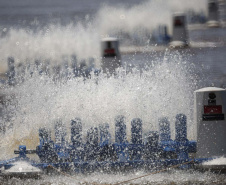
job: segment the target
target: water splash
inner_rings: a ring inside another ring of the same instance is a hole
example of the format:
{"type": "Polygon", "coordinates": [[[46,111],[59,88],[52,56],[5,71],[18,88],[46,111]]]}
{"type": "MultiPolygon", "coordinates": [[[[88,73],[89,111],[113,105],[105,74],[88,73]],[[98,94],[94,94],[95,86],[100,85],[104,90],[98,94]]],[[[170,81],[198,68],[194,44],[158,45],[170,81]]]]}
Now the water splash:
{"type": "Polygon", "coordinates": [[[129,8],[124,5],[112,6],[105,5],[99,12],[96,20],[98,23],[100,30],[102,34],[108,34],[116,32],[124,32],[130,34],[136,34],[141,37],[145,32],[150,31],[149,32],[157,27],[162,24],[168,26],[171,31],[172,23],[172,14],[175,12],[185,12],[192,9],[194,11],[200,11],[207,12],[207,0],[195,1],[196,0],[188,1],[184,1],[182,4],[181,1],[175,0],[170,0],[166,1],[162,0],[152,0],[141,4],[137,6],[131,7],[129,8]]]}
{"type": "MultiPolygon", "coordinates": [[[[132,119],[138,117],[143,120],[143,130],[158,130],[158,118],[164,116],[169,117],[171,124],[171,130],[174,136],[174,125],[176,113],[185,113],[188,117],[188,138],[195,138],[195,128],[192,120],[193,92],[196,87],[192,74],[192,68],[188,67],[179,54],[173,52],[172,54],[168,54],[163,61],[150,62],[146,70],[142,72],[138,69],[134,69],[128,73],[122,68],[118,70],[116,76],[108,77],[101,73],[97,76],[92,74],[90,79],[78,78],[68,76],[57,81],[53,80],[52,75],[41,74],[37,71],[34,71],[31,76],[30,70],[25,73],[23,82],[13,87],[5,88],[5,93],[13,97],[10,106],[6,107],[7,111],[12,115],[9,122],[5,121],[5,125],[10,128],[1,141],[1,147],[15,149],[19,143],[28,145],[33,148],[38,144],[38,128],[45,126],[54,130],[54,120],[61,118],[68,131],[68,141],[70,137],[70,120],[76,117],[80,117],[82,121],[84,130],[83,137],[85,137],[88,128],[104,123],[109,123],[111,129],[111,133],[114,137],[114,120],[117,115],[124,115],[126,119],[128,137],[130,140],[130,123],[132,119]]],[[[8,150],[3,150],[6,151],[0,154],[8,156],[8,150]]]]}
{"type": "MultiPolygon", "coordinates": [[[[6,63],[8,57],[14,57],[16,65],[21,64],[28,63],[32,63],[36,60],[54,65],[60,65],[65,62],[64,57],[71,58],[68,56],[76,55],[78,62],[82,59],[87,59],[91,57],[96,58],[100,56],[100,45],[96,43],[100,43],[100,38],[95,30],[95,29],[78,24],[75,26],[71,24],[64,27],[62,27],[59,25],[52,25],[48,28],[39,30],[38,32],[30,31],[23,29],[16,30],[14,29],[10,30],[5,37],[0,39],[2,44],[0,48],[1,54],[0,62],[1,66],[1,71],[7,70],[7,61],[6,63]]],[[[98,59],[96,63],[98,66],[98,59]]]]}
{"type": "Polygon", "coordinates": [[[16,29],[13,26],[9,28],[0,28],[0,35],[5,35],[0,38],[1,45],[0,46],[0,72],[3,73],[7,71],[7,57],[15,57],[16,64],[25,63],[33,63],[35,60],[44,61],[53,65],[61,64],[65,62],[64,57],[69,57],[72,55],[76,55],[79,64],[82,59],[94,58],[97,66],[100,66],[100,41],[102,37],[110,36],[121,37],[123,32],[121,43],[126,42],[132,43],[138,40],[140,42],[144,45],[148,44],[151,37],[152,30],[162,23],[171,27],[171,21],[172,13],[176,11],[183,11],[191,9],[198,11],[202,11],[206,12],[207,4],[206,0],[184,2],[182,3],[178,0],[170,0],[166,2],[165,1],[151,0],[136,6],[128,7],[128,5],[118,4],[114,6],[106,5],[101,7],[90,19],[88,14],[83,18],[84,20],[77,21],[72,18],[70,23],[63,25],[59,23],[50,24],[43,27],[41,25],[34,28],[33,23],[29,26],[16,29]]]}

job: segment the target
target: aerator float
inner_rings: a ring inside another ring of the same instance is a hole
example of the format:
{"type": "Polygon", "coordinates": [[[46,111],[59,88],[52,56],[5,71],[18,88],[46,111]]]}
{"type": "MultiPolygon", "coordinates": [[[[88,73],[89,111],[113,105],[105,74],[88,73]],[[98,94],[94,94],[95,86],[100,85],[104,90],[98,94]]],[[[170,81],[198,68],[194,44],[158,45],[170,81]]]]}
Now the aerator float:
{"type": "MultiPolygon", "coordinates": [[[[226,101],[226,90],[218,88],[204,88],[195,92],[196,101],[195,116],[195,120],[197,123],[198,131],[197,135],[198,141],[189,141],[187,138],[187,117],[183,114],[176,115],[175,128],[175,140],[171,139],[170,123],[166,117],[159,118],[159,131],[150,131],[144,138],[142,130],[142,120],[138,118],[131,120],[131,143],[127,139],[125,117],[121,115],[115,118],[115,142],[112,142],[108,124],[103,124],[98,127],[93,127],[88,130],[86,136],[86,142],[82,142],[82,119],[76,118],[71,121],[71,141],[69,145],[66,140],[66,130],[60,119],[55,123],[55,142],[51,140],[51,132],[46,128],[39,128],[39,135],[40,143],[35,150],[27,150],[25,146],[19,146],[19,149],[14,152],[20,156],[12,159],[0,162],[1,174],[27,173],[22,170],[20,166],[20,162],[26,162],[29,167],[25,167],[33,170],[34,173],[38,173],[48,171],[50,167],[56,168],[62,171],[73,171],[77,173],[88,173],[96,171],[104,171],[109,172],[119,170],[125,171],[130,170],[150,170],[172,166],[181,164],[180,168],[189,168],[194,166],[194,164],[204,164],[205,161],[212,160],[216,157],[220,157],[226,154],[225,134],[226,130],[226,123],[224,118],[226,101]],[[39,162],[31,160],[27,157],[27,154],[37,154],[40,160],[39,162]],[[19,165],[20,170],[17,172],[9,169],[19,165]],[[192,153],[197,156],[192,158],[190,157],[192,153]],[[213,127],[212,131],[216,133],[211,133],[210,127],[213,127]]],[[[218,167],[226,167],[219,164],[218,167]]]]}

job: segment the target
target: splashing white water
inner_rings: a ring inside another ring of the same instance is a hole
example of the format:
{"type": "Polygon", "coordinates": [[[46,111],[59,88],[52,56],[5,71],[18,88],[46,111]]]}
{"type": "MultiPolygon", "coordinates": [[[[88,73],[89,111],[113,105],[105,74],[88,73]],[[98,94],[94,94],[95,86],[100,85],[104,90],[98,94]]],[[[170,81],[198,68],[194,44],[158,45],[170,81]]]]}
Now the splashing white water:
{"type": "MultiPolygon", "coordinates": [[[[194,139],[196,134],[195,126],[192,121],[193,103],[193,92],[196,88],[197,83],[194,79],[192,71],[183,60],[174,53],[168,60],[153,62],[150,68],[142,73],[134,68],[133,73],[127,75],[123,69],[119,70],[118,76],[109,78],[102,74],[97,77],[93,75],[91,79],[75,78],[69,78],[57,83],[52,81],[52,76],[40,75],[36,71],[31,78],[30,71],[25,74],[23,83],[11,88],[5,87],[4,92],[13,97],[5,110],[10,116],[10,120],[6,119],[2,121],[8,128],[5,134],[1,135],[0,148],[0,159],[10,158],[19,144],[26,144],[28,148],[34,149],[38,144],[38,128],[44,126],[50,127],[53,132],[53,120],[61,118],[67,127],[68,133],[67,139],[69,140],[70,133],[69,128],[71,119],[78,117],[82,119],[85,138],[87,128],[106,122],[110,124],[111,133],[114,137],[114,117],[121,114],[126,116],[127,134],[130,135],[130,122],[132,118],[139,117],[143,120],[143,130],[158,130],[158,117],[165,116],[170,117],[172,136],[174,138],[174,122],[176,113],[185,113],[188,118],[188,139],[194,139]]],[[[43,62],[47,61],[54,65],[63,63],[63,57],[74,55],[79,59],[94,57],[98,65],[100,52],[99,42],[101,37],[113,34],[122,31],[132,35],[141,29],[137,36],[142,37],[142,29],[151,30],[159,24],[166,24],[170,26],[171,13],[175,11],[182,11],[186,8],[193,8],[198,10],[206,8],[205,1],[178,1],[151,1],[137,7],[128,8],[123,7],[102,7],[93,22],[85,24],[73,24],[65,26],[53,25],[34,32],[23,28],[19,30],[11,29],[6,37],[0,39],[1,44],[0,49],[1,72],[5,72],[7,68],[7,59],[10,55],[15,58],[17,64],[22,63],[32,63],[37,59],[43,62]]],[[[196,171],[173,171],[164,174],[160,173],[134,182],[141,184],[184,184],[225,182],[225,176],[216,175],[209,172],[204,174],[196,171]]],[[[40,180],[25,180],[15,179],[9,180],[9,185],[14,183],[21,184],[60,184],[65,183],[69,184],[82,183],[85,178],[88,182],[107,183],[114,183],[145,174],[144,171],[125,175],[119,174],[93,174],[88,176],[77,175],[76,180],[62,176],[46,177],[40,180]]],[[[0,182],[5,182],[0,177],[0,182]]]]}
{"type": "Polygon", "coordinates": [[[63,59],[64,56],[71,56],[76,54],[77,59],[87,59],[90,57],[96,58],[100,56],[100,44],[99,46],[100,39],[97,32],[93,29],[78,24],[77,26],[69,25],[65,27],[55,26],[51,25],[48,29],[40,30],[39,32],[35,33],[31,31],[29,32],[23,29],[17,30],[11,29],[7,36],[1,39],[1,45],[0,49],[1,53],[1,64],[3,69],[7,68],[7,57],[14,57],[16,64],[23,63],[32,63],[36,60],[42,61],[47,60],[53,65],[58,65],[65,61],[63,59]]]}
{"type": "MultiPolygon", "coordinates": [[[[75,78],[71,78],[57,82],[53,82],[51,77],[34,72],[31,78],[28,72],[24,82],[8,90],[6,88],[6,94],[14,95],[13,101],[9,108],[13,115],[9,125],[13,124],[13,128],[4,137],[0,146],[3,148],[15,148],[19,144],[27,144],[33,148],[38,144],[38,128],[44,126],[50,127],[53,131],[53,127],[54,120],[61,118],[67,127],[68,133],[68,140],[70,135],[70,120],[76,117],[80,117],[83,123],[83,136],[85,137],[88,128],[104,123],[109,123],[111,129],[111,133],[114,137],[114,120],[117,115],[124,115],[126,119],[128,140],[130,140],[130,123],[132,119],[138,117],[143,120],[143,127],[144,131],[151,130],[158,130],[158,118],[165,116],[170,117],[172,137],[174,137],[174,124],[176,114],[183,113],[187,115],[188,119],[188,134],[190,139],[195,137],[195,132],[194,125],[192,121],[192,114],[193,92],[196,87],[185,61],[181,61],[180,56],[173,55],[173,58],[166,60],[153,62],[150,68],[142,73],[138,70],[134,69],[132,73],[127,74],[123,68],[119,70],[117,76],[108,78],[103,73],[97,77],[93,75],[91,79],[75,78]]],[[[6,150],[0,155],[5,156],[9,151],[6,150]]]]}
{"type": "Polygon", "coordinates": [[[196,0],[186,1],[170,0],[166,1],[162,0],[152,0],[137,6],[129,8],[122,6],[113,7],[111,6],[106,6],[99,11],[96,21],[98,22],[99,28],[102,34],[107,34],[116,32],[120,31],[132,34],[133,33],[142,34],[142,29],[150,31],[162,24],[167,25],[171,31],[172,23],[172,14],[175,12],[184,12],[190,10],[207,12],[207,0],[203,0],[195,1],[196,0]]]}
{"type": "MultiPolygon", "coordinates": [[[[109,35],[119,37],[121,32],[130,35],[129,40],[135,38],[142,41],[144,43],[148,43],[152,30],[162,23],[171,27],[172,13],[176,11],[182,11],[190,9],[206,12],[207,5],[206,0],[193,1],[182,1],[174,0],[164,1],[153,0],[137,6],[127,7],[125,5],[103,6],[92,19],[85,18],[84,24],[80,22],[76,23],[72,22],[71,24],[65,26],[57,25],[50,25],[35,31],[29,28],[22,28],[20,29],[10,28],[6,35],[2,38],[0,38],[0,54],[1,52],[0,61],[0,72],[3,73],[7,70],[7,57],[15,57],[16,64],[23,63],[32,63],[36,60],[45,61],[53,65],[57,65],[65,62],[62,57],[76,55],[78,62],[82,59],[94,58],[97,66],[100,66],[100,39],[109,35]]],[[[3,28],[1,32],[5,32],[7,28],[3,28]]]]}

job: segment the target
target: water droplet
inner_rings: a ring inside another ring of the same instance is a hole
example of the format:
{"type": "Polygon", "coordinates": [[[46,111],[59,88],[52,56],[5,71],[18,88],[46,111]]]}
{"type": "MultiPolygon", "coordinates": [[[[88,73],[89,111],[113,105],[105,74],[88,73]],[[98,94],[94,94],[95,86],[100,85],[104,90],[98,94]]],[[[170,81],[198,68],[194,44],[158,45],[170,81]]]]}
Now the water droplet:
{"type": "Polygon", "coordinates": [[[121,20],[125,19],[125,15],[121,14],[123,15],[120,15],[120,19],[123,19],[121,20]]]}

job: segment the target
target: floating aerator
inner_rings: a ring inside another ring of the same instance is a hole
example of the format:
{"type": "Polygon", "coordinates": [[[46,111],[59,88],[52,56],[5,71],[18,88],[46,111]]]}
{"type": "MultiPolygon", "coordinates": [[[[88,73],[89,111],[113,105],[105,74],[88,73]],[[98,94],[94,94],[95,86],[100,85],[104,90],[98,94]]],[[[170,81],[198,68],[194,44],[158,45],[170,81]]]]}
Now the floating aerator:
{"type": "MultiPolygon", "coordinates": [[[[0,161],[0,167],[2,170],[2,174],[6,174],[8,169],[15,165],[16,161],[24,161],[28,163],[32,166],[37,167],[43,170],[48,170],[50,165],[55,168],[59,168],[64,171],[68,170],[76,172],[84,173],[96,171],[107,171],[136,169],[149,170],[160,167],[167,167],[173,165],[178,165],[183,164],[182,167],[187,168],[192,165],[188,163],[201,163],[226,154],[225,136],[226,134],[225,120],[226,102],[226,93],[225,89],[215,88],[206,88],[195,91],[195,119],[197,126],[198,135],[197,154],[196,151],[196,141],[189,141],[187,138],[187,117],[183,114],[176,115],[175,120],[175,141],[171,137],[170,121],[165,117],[159,118],[159,127],[158,131],[149,131],[143,134],[142,121],[139,117],[131,120],[131,136],[130,143],[127,136],[126,121],[124,116],[120,115],[115,118],[115,138],[114,143],[109,131],[109,126],[106,122],[98,127],[93,127],[87,130],[87,132],[83,132],[82,121],[79,117],[71,120],[71,141],[66,141],[66,130],[64,125],[60,119],[55,122],[55,142],[51,140],[51,132],[46,128],[40,128],[39,133],[40,143],[35,150],[27,150],[25,145],[19,146],[19,150],[14,152],[20,156],[4,161],[0,161]],[[40,162],[36,162],[29,159],[26,154],[36,153],[40,157],[40,162]],[[189,158],[189,153],[196,153],[196,158],[189,158]],[[85,137],[82,135],[85,133],[85,137]]],[[[217,168],[226,168],[226,166],[218,165],[217,168]]]]}
{"type": "MultiPolygon", "coordinates": [[[[55,142],[51,141],[50,131],[46,128],[40,128],[39,131],[40,144],[36,149],[31,152],[27,151],[25,146],[20,146],[19,152],[16,151],[20,156],[14,160],[28,160],[25,154],[32,153],[36,153],[40,159],[40,163],[32,162],[32,165],[44,169],[48,168],[49,165],[66,170],[73,170],[77,172],[91,172],[97,170],[109,170],[138,168],[147,169],[164,165],[177,164],[182,162],[189,161],[188,154],[196,152],[196,142],[192,141],[188,141],[187,136],[186,116],[182,114],[178,114],[176,117],[176,138],[174,142],[171,138],[170,123],[166,117],[159,119],[159,131],[149,131],[143,138],[142,121],[140,118],[134,118],[131,122],[131,142],[128,142],[127,135],[125,117],[121,115],[115,118],[115,142],[112,142],[108,123],[103,124],[98,127],[93,127],[87,130],[85,141],[82,141],[82,119],[76,118],[71,121],[71,141],[69,145],[66,139],[66,130],[64,125],[60,119],[55,122],[55,142]]],[[[4,161],[0,163],[0,167],[5,166],[9,161],[4,161]]]]}

